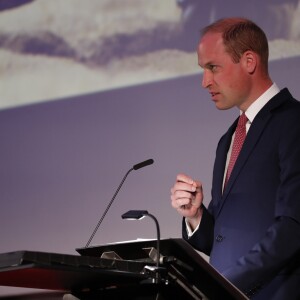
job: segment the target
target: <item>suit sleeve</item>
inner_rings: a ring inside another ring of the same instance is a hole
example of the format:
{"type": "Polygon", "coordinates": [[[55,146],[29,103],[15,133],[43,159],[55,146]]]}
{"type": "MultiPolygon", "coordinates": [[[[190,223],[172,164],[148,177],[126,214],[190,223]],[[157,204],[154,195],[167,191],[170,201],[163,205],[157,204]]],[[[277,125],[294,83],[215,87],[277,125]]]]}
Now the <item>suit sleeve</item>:
{"type": "Polygon", "coordinates": [[[190,238],[189,239],[187,232],[186,226],[185,219],[183,219],[182,224],[182,235],[185,240],[189,243],[196,249],[208,255],[210,254],[213,243],[214,229],[214,220],[212,216],[204,206],[203,207],[203,213],[202,217],[201,222],[197,231],[196,230],[190,238]]]}
{"type": "Polygon", "coordinates": [[[282,217],[277,219],[273,225],[268,230],[264,238],[251,249],[249,253],[239,259],[236,264],[221,273],[236,286],[241,290],[247,294],[252,290],[259,290],[267,282],[273,278],[275,274],[278,274],[281,270],[286,269],[290,272],[299,268],[300,258],[300,224],[291,218],[286,217],[282,217]]]}

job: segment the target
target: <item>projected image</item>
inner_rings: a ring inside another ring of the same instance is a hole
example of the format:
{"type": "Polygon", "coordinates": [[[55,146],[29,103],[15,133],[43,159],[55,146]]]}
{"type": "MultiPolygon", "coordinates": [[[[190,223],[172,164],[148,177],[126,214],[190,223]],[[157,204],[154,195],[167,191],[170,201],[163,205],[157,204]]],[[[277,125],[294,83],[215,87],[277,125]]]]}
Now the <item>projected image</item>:
{"type": "Polygon", "coordinates": [[[299,9],[298,0],[278,1],[242,1],[232,0],[226,1],[226,6],[223,1],[179,0],[100,0],[83,1],[77,0],[24,0],[20,1],[8,0],[0,0],[0,36],[1,100],[0,109],[20,105],[120,87],[165,79],[199,72],[195,51],[200,29],[212,21],[225,16],[244,16],[252,19],[265,29],[270,39],[271,59],[275,59],[300,55],[299,9]]]}

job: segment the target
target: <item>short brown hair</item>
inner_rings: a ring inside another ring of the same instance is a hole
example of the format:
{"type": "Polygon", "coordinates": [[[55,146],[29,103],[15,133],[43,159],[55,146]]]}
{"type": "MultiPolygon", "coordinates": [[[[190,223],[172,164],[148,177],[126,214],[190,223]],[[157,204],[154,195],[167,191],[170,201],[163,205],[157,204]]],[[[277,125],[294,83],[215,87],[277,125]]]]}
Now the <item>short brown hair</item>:
{"type": "Polygon", "coordinates": [[[223,41],[226,50],[232,58],[233,62],[238,63],[242,55],[248,50],[250,50],[258,54],[261,59],[262,65],[266,72],[268,69],[268,60],[269,54],[268,41],[266,36],[263,30],[257,25],[252,21],[247,19],[241,18],[224,18],[226,19],[221,19],[209,25],[202,30],[202,36],[209,32],[214,32],[222,34],[223,41]]]}

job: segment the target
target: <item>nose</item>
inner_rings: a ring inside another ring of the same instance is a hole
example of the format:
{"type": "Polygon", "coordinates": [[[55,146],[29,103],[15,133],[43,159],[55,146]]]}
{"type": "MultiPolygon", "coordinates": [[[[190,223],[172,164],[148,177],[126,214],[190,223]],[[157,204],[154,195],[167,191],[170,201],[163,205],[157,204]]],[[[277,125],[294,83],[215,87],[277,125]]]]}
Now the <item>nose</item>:
{"type": "Polygon", "coordinates": [[[207,88],[211,85],[212,81],[212,75],[208,70],[204,70],[203,72],[202,85],[203,88],[207,88]]]}

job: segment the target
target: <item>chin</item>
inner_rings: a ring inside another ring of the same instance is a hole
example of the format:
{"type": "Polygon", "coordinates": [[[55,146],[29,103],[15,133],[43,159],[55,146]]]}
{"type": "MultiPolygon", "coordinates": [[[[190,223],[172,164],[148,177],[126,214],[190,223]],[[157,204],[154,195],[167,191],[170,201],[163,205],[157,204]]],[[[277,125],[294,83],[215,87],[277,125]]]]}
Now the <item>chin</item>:
{"type": "Polygon", "coordinates": [[[232,108],[232,106],[228,107],[230,106],[226,106],[222,105],[224,106],[216,104],[216,108],[219,110],[227,110],[232,108]]]}

